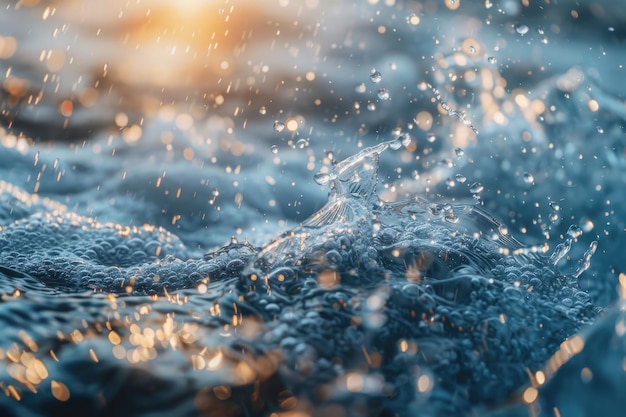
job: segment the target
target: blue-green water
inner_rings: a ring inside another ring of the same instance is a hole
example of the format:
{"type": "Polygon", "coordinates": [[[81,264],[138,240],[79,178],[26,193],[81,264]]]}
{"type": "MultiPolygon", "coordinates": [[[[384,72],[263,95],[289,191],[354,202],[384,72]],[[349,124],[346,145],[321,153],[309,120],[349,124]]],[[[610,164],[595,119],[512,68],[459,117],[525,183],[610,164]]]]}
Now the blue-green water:
{"type": "Polygon", "coordinates": [[[622,83],[625,12],[618,3],[486,1],[274,1],[103,2],[78,1],[5,3],[0,12],[0,67],[3,132],[0,138],[0,390],[2,415],[382,415],[420,416],[477,415],[616,415],[625,392],[623,313],[619,294],[626,281],[624,260],[625,103],[622,83]]]}

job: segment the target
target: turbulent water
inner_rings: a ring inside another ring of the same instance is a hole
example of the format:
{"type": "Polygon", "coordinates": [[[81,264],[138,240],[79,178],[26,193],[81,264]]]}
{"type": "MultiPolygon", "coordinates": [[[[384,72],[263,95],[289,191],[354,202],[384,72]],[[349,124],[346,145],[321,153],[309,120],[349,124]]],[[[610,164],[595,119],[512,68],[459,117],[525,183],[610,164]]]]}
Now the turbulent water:
{"type": "Polygon", "coordinates": [[[552,416],[617,415],[626,398],[625,229],[626,106],[623,70],[626,12],[617,2],[439,1],[212,0],[111,2],[23,0],[3,3],[0,13],[1,122],[0,155],[0,414],[10,416],[98,415],[135,416],[324,416],[552,416]]]}

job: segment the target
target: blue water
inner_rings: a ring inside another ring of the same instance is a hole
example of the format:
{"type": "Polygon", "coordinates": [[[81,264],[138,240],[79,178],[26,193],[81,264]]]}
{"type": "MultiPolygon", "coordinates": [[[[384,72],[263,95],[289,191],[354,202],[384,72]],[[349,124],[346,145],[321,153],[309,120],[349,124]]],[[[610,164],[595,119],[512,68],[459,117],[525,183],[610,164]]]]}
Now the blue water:
{"type": "Polygon", "coordinates": [[[623,6],[616,2],[451,1],[267,1],[108,2],[70,0],[51,3],[34,1],[4,2],[0,12],[0,120],[0,390],[0,414],[9,416],[100,415],[251,415],[550,416],[617,415],[626,396],[623,296],[626,285],[624,184],[626,163],[623,6]]]}

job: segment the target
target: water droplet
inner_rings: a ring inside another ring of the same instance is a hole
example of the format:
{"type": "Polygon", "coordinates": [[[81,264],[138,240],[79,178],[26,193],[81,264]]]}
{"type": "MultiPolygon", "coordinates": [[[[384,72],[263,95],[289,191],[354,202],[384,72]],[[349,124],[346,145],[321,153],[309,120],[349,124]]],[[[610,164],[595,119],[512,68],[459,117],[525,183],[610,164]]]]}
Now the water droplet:
{"type": "Polygon", "coordinates": [[[553,201],[552,200],[549,204],[550,207],[555,211],[560,211],[560,205],[557,203],[553,201]]]}
{"type": "Polygon", "coordinates": [[[549,41],[547,36],[542,36],[541,41],[544,44],[548,44],[549,41]]]}
{"type": "Polygon", "coordinates": [[[370,102],[369,104],[368,102],[367,109],[370,111],[374,111],[376,110],[376,106],[375,104],[370,102]]]}
{"type": "Polygon", "coordinates": [[[469,50],[471,54],[475,54],[477,50],[476,49],[472,44],[469,48],[469,50]]]}
{"type": "Polygon", "coordinates": [[[558,222],[559,218],[559,214],[556,211],[549,214],[549,218],[550,222],[554,223],[558,222]]]}
{"type": "Polygon", "coordinates": [[[489,0],[485,0],[485,4],[484,2],[485,8],[490,9],[493,5],[493,3],[489,0]]]}
{"type": "Polygon", "coordinates": [[[273,130],[278,133],[282,132],[285,128],[285,124],[284,123],[279,121],[275,121],[273,125],[273,130]]]}
{"type": "Polygon", "coordinates": [[[447,178],[446,183],[447,186],[450,187],[450,188],[455,186],[456,184],[454,180],[455,179],[449,178],[447,178]]]}
{"type": "Polygon", "coordinates": [[[471,193],[476,194],[480,193],[484,190],[484,186],[479,182],[474,182],[470,187],[470,191],[471,193]]]}
{"type": "Polygon", "coordinates": [[[267,112],[267,111],[266,107],[263,106],[259,108],[259,112],[261,115],[265,115],[267,112]]]}
{"type": "Polygon", "coordinates": [[[361,83],[355,87],[355,91],[358,93],[362,93],[366,92],[367,89],[365,84],[363,83],[361,83]]]}
{"type": "Polygon", "coordinates": [[[326,156],[331,162],[335,161],[334,155],[333,151],[328,151],[326,152],[326,156]]]}
{"type": "Polygon", "coordinates": [[[529,28],[528,26],[523,24],[518,24],[520,25],[516,25],[515,28],[516,32],[520,34],[520,35],[524,35],[529,32],[529,28]]]}
{"type": "Polygon", "coordinates": [[[373,70],[369,77],[372,83],[379,83],[382,79],[382,75],[379,71],[373,70]]]}
{"type": "Polygon", "coordinates": [[[328,183],[330,181],[331,177],[328,173],[321,173],[321,172],[314,175],[314,181],[319,185],[324,185],[328,183]]]}
{"type": "Polygon", "coordinates": [[[583,234],[583,230],[577,225],[571,225],[568,230],[567,233],[570,237],[574,239],[578,239],[583,234]]]}
{"type": "Polygon", "coordinates": [[[409,146],[411,142],[411,138],[409,134],[404,134],[401,138],[402,145],[406,147],[408,147],[409,146]]]}
{"type": "Polygon", "coordinates": [[[466,177],[461,174],[456,174],[455,176],[455,180],[460,183],[465,183],[467,179],[466,177]]]}
{"type": "Polygon", "coordinates": [[[536,29],[538,34],[543,35],[544,33],[544,28],[542,26],[538,26],[536,29]]]}
{"type": "Polygon", "coordinates": [[[309,140],[306,138],[302,138],[297,141],[296,146],[299,149],[304,149],[304,148],[309,146],[309,140]]]}
{"type": "Polygon", "coordinates": [[[582,222],[582,228],[584,232],[590,232],[592,229],[593,231],[594,226],[593,222],[589,219],[584,219],[582,222]]]}
{"type": "Polygon", "coordinates": [[[500,225],[499,228],[499,233],[504,236],[508,235],[508,228],[504,225],[500,225]]]}
{"type": "Polygon", "coordinates": [[[389,100],[390,96],[389,91],[387,88],[382,88],[378,90],[378,98],[382,100],[389,100]]]}
{"type": "Polygon", "coordinates": [[[604,132],[604,129],[600,126],[596,126],[596,131],[601,134],[605,133],[604,132]]]}
{"type": "Polygon", "coordinates": [[[493,56],[489,56],[491,57],[488,57],[488,62],[491,64],[496,64],[497,62],[497,58],[493,56]]]}
{"type": "Polygon", "coordinates": [[[534,177],[531,173],[527,172],[526,171],[523,175],[524,182],[528,184],[534,184],[534,177]]]}
{"type": "Polygon", "coordinates": [[[456,157],[460,159],[463,155],[464,157],[464,150],[462,148],[458,147],[455,150],[456,157]]]}
{"type": "Polygon", "coordinates": [[[430,143],[434,143],[436,141],[436,137],[433,133],[427,135],[426,140],[430,143]]]}
{"type": "Polygon", "coordinates": [[[278,146],[276,145],[272,145],[270,149],[273,154],[277,154],[278,152],[278,146]]]}

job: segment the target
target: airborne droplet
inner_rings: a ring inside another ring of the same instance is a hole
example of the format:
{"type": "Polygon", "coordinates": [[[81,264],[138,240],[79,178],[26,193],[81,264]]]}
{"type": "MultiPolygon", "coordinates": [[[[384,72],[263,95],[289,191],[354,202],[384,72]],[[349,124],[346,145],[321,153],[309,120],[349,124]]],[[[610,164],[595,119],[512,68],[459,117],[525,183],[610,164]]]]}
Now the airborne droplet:
{"type": "Polygon", "coordinates": [[[389,100],[390,98],[389,90],[386,88],[382,88],[378,90],[378,98],[382,100],[389,100]]]}
{"type": "Polygon", "coordinates": [[[275,121],[273,125],[273,130],[278,133],[282,132],[285,128],[285,124],[279,121],[275,121]]]}
{"type": "Polygon", "coordinates": [[[374,70],[370,75],[369,77],[372,83],[379,83],[382,79],[382,74],[378,71],[374,70]]]}
{"type": "Polygon", "coordinates": [[[523,175],[524,182],[527,184],[534,184],[534,177],[531,173],[527,172],[526,171],[523,175]]]}
{"type": "Polygon", "coordinates": [[[484,186],[479,182],[474,182],[470,187],[470,192],[476,194],[480,193],[484,190],[484,186]]]}
{"type": "Polygon", "coordinates": [[[270,149],[273,154],[277,154],[278,152],[278,146],[276,145],[272,145],[270,149]]]}
{"type": "Polygon", "coordinates": [[[516,25],[515,28],[516,32],[520,34],[520,35],[524,35],[529,32],[529,28],[527,25],[521,24],[520,25],[516,25]]]}

